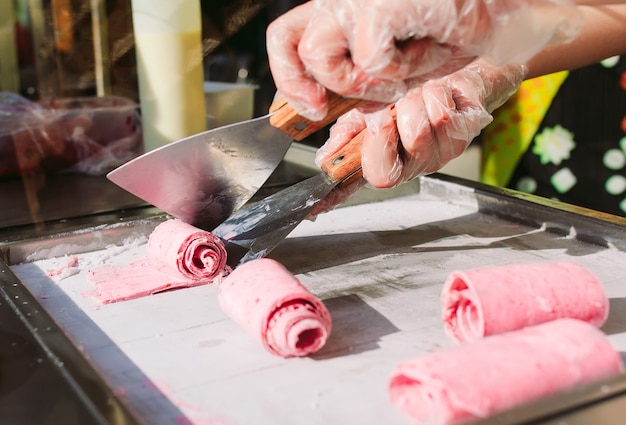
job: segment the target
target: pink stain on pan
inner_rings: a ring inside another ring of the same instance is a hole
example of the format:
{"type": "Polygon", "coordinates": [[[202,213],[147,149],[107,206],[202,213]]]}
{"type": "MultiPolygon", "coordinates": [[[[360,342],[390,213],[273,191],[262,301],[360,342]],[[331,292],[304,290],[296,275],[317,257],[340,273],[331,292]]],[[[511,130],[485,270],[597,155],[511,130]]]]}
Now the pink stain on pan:
{"type": "Polygon", "coordinates": [[[224,312],[255,338],[271,353],[283,357],[305,356],[317,351],[326,343],[331,331],[331,319],[330,314],[322,302],[308,291],[295,276],[290,273],[283,265],[272,259],[264,258],[250,261],[238,267],[220,283],[218,294],[219,302],[224,312]]]}
{"type": "Polygon", "coordinates": [[[393,372],[389,385],[391,402],[413,419],[415,424],[442,425],[454,425],[489,416],[521,404],[584,384],[598,381],[620,374],[624,368],[621,357],[604,334],[594,326],[586,322],[573,319],[559,319],[554,321],[499,335],[492,336],[473,342],[400,363],[393,372]]]}
{"type": "Polygon", "coordinates": [[[79,271],[77,269],[79,261],[77,255],[71,255],[66,258],[66,264],[56,269],[46,270],[46,275],[49,277],[65,276],[73,273],[75,268],[77,273],[79,271]]]}
{"type": "Polygon", "coordinates": [[[580,264],[571,261],[516,264],[453,272],[445,282],[441,297],[444,324],[446,332],[451,338],[460,343],[474,340],[490,335],[510,331],[560,318],[572,318],[585,321],[597,327],[602,326],[608,318],[609,302],[601,282],[588,270],[580,264]]]}

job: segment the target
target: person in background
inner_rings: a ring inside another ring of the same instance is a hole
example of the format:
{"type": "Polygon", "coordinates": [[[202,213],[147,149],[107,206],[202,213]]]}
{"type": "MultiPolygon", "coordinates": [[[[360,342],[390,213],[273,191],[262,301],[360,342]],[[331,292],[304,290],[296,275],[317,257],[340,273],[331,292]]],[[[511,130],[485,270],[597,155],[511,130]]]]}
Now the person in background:
{"type": "MultiPolygon", "coordinates": [[[[421,175],[434,172],[464,151],[469,144],[493,119],[491,114],[517,91],[522,81],[558,71],[574,69],[626,52],[626,4],[618,1],[600,0],[575,5],[564,0],[504,0],[497,2],[470,0],[463,2],[449,0],[431,1],[408,0],[390,3],[372,0],[365,4],[344,0],[319,0],[296,7],[277,19],[268,27],[267,40],[269,63],[278,90],[300,113],[316,120],[326,113],[326,90],[330,89],[342,95],[370,100],[364,106],[341,117],[331,129],[328,141],[318,152],[317,161],[331,154],[364,128],[368,129],[362,149],[364,181],[352,189],[366,182],[375,187],[392,187],[421,175]]],[[[493,125],[502,131],[502,121],[493,125]]]]}

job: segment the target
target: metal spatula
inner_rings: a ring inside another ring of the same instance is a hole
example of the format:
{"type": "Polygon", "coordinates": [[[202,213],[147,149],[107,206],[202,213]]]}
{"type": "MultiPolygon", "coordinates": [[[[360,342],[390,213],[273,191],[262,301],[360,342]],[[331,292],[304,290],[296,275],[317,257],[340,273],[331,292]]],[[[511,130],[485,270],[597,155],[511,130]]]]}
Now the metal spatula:
{"type": "Polygon", "coordinates": [[[211,230],[247,202],[259,189],[280,163],[293,140],[301,140],[322,128],[360,103],[360,99],[347,99],[329,92],[330,112],[324,120],[315,123],[299,116],[282,98],[275,102],[266,116],[200,133],[151,151],[110,172],[107,176],[110,180],[134,195],[187,223],[206,230],[211,230]]]}
{"type": "Polygon", "coordinates": [[[281,241],[337,186],[345,186],[362,177],[361,162],[361,147],[365,129],[322,165],[323,172],[269,196],[256,203],[241,209],[216,228],[212,232],[228,243],[228,264],[232,267],[247,261],[265,256],[281,241]]]}

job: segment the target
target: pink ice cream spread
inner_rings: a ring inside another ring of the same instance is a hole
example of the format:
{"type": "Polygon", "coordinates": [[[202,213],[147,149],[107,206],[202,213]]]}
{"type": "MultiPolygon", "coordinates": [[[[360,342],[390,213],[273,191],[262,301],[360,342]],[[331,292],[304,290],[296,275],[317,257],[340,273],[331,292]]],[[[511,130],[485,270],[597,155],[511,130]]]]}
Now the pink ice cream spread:
{"type": "Polygon", "coordinates": [[[599,327],[607,320],[609,311],[609,302],[601,282],[588,270],[580,264],[570,261],[560,261],[487,267],[453,272],[445,282],[441,297],[444,324],[447,334],[459,343],[475,340],[490,335],[510,331],[560,318],[572,318],[582,320],[599,327]]]}
{"type": "Polygon", "coordinates": [[[125,265],[105,265],[87,271],[87,278],[95,288],[89,295],[105,303],[109,303],[136,298],[172,289],[206,284],[221,276],[225,270],[227,254],[223,242],[217,236],[175,219],[163,222],[156,227],[149,237],[146,257],[125,265]]]}
{"type": "Polygon", "coordinates": [[[601,331],[589,323],[573,319],[561,319],[512,332],[488,337],[481,340],[400,363],[393,372],[389,385],[389,390],[392,403],[413,419],[415,424],[442,425],[452,425],[487,417],[495,413],[562,391],[617,375],[624,369],[621,357],[601,331]]]}
{"type": "Polygon", "coordinates": [[[305,286],[281,264],[273,259],[264,258],[250,261],[239,266],[221,282],[218,292],[219,302],[224,312],[261,343],[270,353],[283,357],[306,356],[319,350],[325,343],[331,332],[331,318],[329,312],[321,301],[309,292],[305,286]]]}

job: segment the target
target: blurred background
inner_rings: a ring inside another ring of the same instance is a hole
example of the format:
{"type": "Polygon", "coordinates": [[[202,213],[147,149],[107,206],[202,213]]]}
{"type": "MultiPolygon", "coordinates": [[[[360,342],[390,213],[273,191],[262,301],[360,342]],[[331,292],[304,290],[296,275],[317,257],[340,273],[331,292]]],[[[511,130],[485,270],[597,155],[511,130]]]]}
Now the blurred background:
{"type": "MultiPolygon", "coordinates": [[[[43,100],[53,98],[104,95],[117,95],[139,100],[131,4],[131,0],[0,0],[0,90],[16,92],[32,100],[43,100]]],[[[201,0],[202,20],[202,41],[205,80],[234,83],[246,83],[258,86],[255,95],[255,111],[265,112],[274,95],[274,89],[265,54],[265,31],[267,24],[277,16],[300,2],[287,0],[201,0]]]]}

